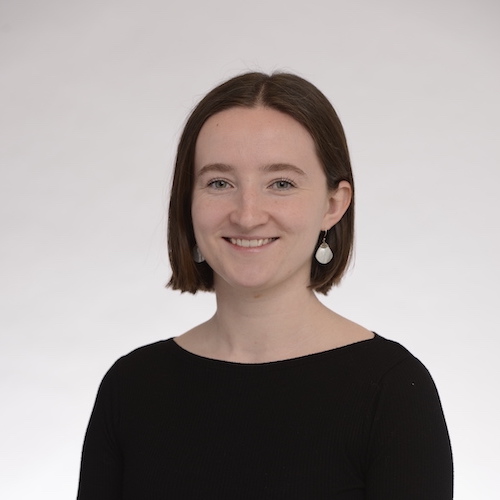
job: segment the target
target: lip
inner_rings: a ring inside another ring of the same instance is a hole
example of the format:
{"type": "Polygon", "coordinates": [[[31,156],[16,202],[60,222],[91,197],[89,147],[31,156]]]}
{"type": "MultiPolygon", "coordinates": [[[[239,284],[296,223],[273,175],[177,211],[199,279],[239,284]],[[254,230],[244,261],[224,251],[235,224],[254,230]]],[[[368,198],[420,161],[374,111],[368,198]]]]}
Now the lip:
{"type": "Polygon", "coordinates": [[[239,248],[248,249],[256,249],[261,248],[270,244],[278,239],[277,237],[254,237],[250,238],[234,237],[225,237],[224,239],[229,243],[234,246],[239,248]]]}

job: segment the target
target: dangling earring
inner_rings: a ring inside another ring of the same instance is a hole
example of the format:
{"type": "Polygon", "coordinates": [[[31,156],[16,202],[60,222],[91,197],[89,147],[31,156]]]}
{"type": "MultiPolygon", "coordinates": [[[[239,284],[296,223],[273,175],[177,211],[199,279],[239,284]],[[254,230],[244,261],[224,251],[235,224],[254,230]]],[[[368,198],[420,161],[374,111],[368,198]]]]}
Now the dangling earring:
{"type": "Polygon", "coordinates": [[[326,241],[327,232],[325,229],[322,241],[315,254],[315,259],[321,264],[328,264],[333,258],[333,253],[331,249],[326,241]]]}
{"type": "Polygon", "coordinates": [[[193,260],[197,263],[201,263],[205,261],[205,259],[200,250],[197,244],[195,244],[192,254],[193,256],[193,260]]]}

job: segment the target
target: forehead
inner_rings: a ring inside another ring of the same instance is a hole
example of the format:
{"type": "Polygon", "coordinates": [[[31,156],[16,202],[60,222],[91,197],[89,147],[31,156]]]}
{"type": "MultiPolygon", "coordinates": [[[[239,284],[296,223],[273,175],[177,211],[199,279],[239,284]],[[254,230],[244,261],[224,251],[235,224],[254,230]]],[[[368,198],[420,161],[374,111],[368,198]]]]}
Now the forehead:
{"type": "Polygon", "coordinates": [[[201,163],[212,162],[229,162],[233,160],[249,160],[267,163],[272,162],[306,162],[311,160],[311,155],[317,159],[315,144],[312,137],[305,127],[290,116],[274,109],[261,106],[252,108],[235,107],[218,113],[210,117],[203,126],[196,141],[195,164],[199,169],[201,163]]]}

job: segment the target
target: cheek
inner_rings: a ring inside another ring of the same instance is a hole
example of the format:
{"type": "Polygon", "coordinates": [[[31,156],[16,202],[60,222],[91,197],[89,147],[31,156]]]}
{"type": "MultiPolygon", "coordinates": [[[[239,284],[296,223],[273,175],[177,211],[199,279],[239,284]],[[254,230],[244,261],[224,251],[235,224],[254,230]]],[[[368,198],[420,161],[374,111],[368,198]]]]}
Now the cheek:
{"type": "Polygon", "coordinates": [[[206,223],[204,219],[204,213],[200,206],[195,197],[193,197],[191,209],[192,226],[193,228],[196,240],[199,238],[200,228],[204,227],[206,223]]]}
{"type": "Polygon", "coordinates": [[[284,219],[287,219],[289,223],[299,230],[303,230],[305,232],[316,231],[316,228],[320,228],[323,223],[324,216],[327,212],[327,203],[317,198],[309,198],[306,202],[296,206],[291,206],[284,212],[284,219]]]}
{"type": "Polygon", "coordinates": [[[202,211],[198,210],[193,204],[192,211],[192,224],[196,240],[198,240],[207,225],[206,214],[202,211]]]}
{"type": "Polygon", "coordinates": [[[214,229],[220,221],[222,212],[221,205],[213,203],[208,203],[194,196],[191,208],[191,212],[193,228],[196,236],[202,238],[206,232],[214,229]]]}

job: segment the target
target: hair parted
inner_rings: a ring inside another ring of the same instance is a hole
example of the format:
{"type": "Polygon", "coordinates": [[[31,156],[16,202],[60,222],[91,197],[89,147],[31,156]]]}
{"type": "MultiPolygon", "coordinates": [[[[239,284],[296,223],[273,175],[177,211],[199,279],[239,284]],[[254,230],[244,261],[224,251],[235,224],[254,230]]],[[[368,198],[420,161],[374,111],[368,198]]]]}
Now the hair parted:
{"type": "MultiPolygon", "coordinates": [[[[234,77],[210,91],[199,103],[188,118],[179,142],[171,192],[168,220],[168,244],[172,275],[167,286],[183,292],[213,291],[213,272],[208,263],[195,264],[191,253],[195,244],[191,212],[194,171],[195,147],[200,130],[207,119],[219,112],[235,107],[251,108],[261,106],[275,109],[292,117],[309,131],[315,143],[318,156],[326,174],[328,188],[334,190],[342,180],[348,181],[352,188],[352,202],[342,218],[328,233],[327,241],[334,254],[334,259],[327,265],[320,264],[312,257],[310,288],[325,295],[334,285],[339,283],[349,264],[352,255],[354,234],[354,185],[347,144],[342,125],[331,103],[313,84],[298,76],[287,73],[274,73],[270,75],[257,72],[251,72],[234,77]]],[[[317,244],[321,244],[322,236],[320,232],[317,244]]]]}

